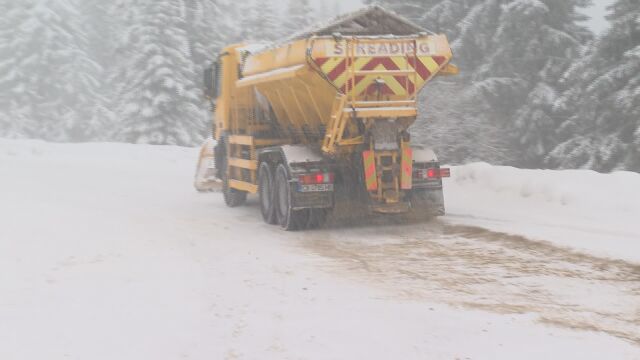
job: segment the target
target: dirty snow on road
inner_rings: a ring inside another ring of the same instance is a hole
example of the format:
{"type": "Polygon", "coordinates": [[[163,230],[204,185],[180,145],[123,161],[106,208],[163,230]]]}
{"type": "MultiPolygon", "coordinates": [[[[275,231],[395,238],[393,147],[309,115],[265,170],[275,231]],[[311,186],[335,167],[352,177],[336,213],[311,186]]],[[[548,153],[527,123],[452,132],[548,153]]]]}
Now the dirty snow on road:
{"type": "Polygon", "coordinates": [[[549,243],[464,225],[464,216],[454,216],[419,224],[354,224],[301,233],[288,233],[262,223],[254,200],[243,208],[227,209],[218,194],[195,194],[191,185],[197,149],[109,144],[64,145],[30,141],[0,140],[0,359],[393,359],[500,359],[525,358],[640,359],[640,268],[628,261],[592,255],[549,243]]]}
{"type": "Polygon", "coordinates": [[[436,302],[473,309],[481,309],[503,314],[535,314],[538,321],[567,328],[601,331],[640,345],[640,265],[586,255],[517,236],[497,233],[474,227],[452,226],[440,221],[433,221],[427,224],[398,228],[394,226],[371,230],[365,241],[361,241],[364,229],[344,230],[346,234],[335,235],[328,231],[315,234],[316,238],[307,244],[309,248],[324,256],[341,260],[340,274],[345,267],[349,273],[397,293],[399,297],[411,300],[436,302]]]}

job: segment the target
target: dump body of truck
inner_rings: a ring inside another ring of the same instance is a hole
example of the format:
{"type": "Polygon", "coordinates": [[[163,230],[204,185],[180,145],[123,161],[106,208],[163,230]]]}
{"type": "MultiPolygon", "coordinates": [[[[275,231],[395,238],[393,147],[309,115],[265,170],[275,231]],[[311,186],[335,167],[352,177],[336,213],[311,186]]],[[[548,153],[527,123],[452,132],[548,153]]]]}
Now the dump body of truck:
{"type": "MultiPolygon", "coordinates": [[[[412,146],[409,129],[417,117],[417,96],[421,88],[437,74],[453,74],[457,69],[449,63],[453,55],[445,36],[420,33],[399,36],[392,34],[343,35],[337,33],[328,36],[311,34],[263,49],[241,45],[228,46],[219,57],[207,81],[211,98],[215,101],[216,165],[227,204],[233,207],[243,203],[247,193],[258,193],[265,222],[280,224],[287,229],[304,228],[319,224],[340,198],[372,211],[382,213],[424,212],[426,216],[444,213],[441,177],[447,176],[447,170],[441,169],[433,151],[412,146]]],[[[376,15],[385,14],[375,7],[376,15]]]]}

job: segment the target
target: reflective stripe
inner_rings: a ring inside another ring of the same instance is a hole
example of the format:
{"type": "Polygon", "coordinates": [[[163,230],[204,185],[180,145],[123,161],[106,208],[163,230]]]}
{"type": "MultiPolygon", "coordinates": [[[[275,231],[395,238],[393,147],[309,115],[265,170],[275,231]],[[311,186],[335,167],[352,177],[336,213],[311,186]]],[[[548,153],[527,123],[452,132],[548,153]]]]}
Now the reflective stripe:
{"type": "Polygon", "coordinates": [[[410,190],[412,187],[412,149],[409,147],[405,147],[403,150],[401,164],[402,171],[401,178],[401,188],[404,190],[410,190]]]}
{"type": "MultiPolygon", "coordinates": [[[[387,75],[381,74],[377,75],[355,76],[355,94],[358,95],[366,93],[374,94],[381,90],[381,95],[406,95],[414,92],[416,88],[421,88],[427,80],[443,66],[447,58],[440,56],[418,56],[415,62],[413,57],[397,56],[379,57],[357,56],[353,66],[356,71],[382,71],[387,70],[391,71],[404,69],[417,72],[417,76],[411,75],[387,75]],[[379,85],[374,84],[374,80],[379,78],[383,80],[385,84],[379,85]],[[413,84],[416,79],[418,84],[413,84]]],[[[332,83],[343,92],[354,87],[351,80],[348,76],[350,66],[348,58],[342,57],[327,57],[315,59],[316,63],[320,65],[321,69],[332,83]]]]}
{"type": "Polygon", "coordinates": [[[372,191],[377,190],[378,186],[377,181],[377,176],[375,164],[375,156],[373,151],[363,151],[363,161],[364,165],[365,179],[367,190],[372,191]]]}

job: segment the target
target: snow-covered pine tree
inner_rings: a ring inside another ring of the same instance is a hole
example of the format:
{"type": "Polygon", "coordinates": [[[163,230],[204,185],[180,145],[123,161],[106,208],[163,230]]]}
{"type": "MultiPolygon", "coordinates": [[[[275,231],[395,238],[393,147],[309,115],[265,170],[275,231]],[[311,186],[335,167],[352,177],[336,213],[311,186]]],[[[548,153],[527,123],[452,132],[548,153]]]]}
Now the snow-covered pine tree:
{"type": "Polygon", "coordinates": [[[567,89],[567,84],[561,80],[563,74],[581,54],[584,44],[592,38],[592,34],[581,24],[588,19],[578,11],[588,5],[590,1],[546,1],[549,12],[545,17],[545,23],[540,30],[540,40],[532,45],[541,47],[540,55],[547,58],[538,62],[532,67],[540,70],[532,80],[528,95],[524,103],[516,113],[515,122],[515,134],[519,135],[518,144],[521,150],[520,163],[527,167],[540,167],[544,165],[544,160],[548,153],[556,146],[559,141],[557,129],[563,121],[557,110],[562,104],[559,95],[567,89]]]}
{"type": "Polygon", "coordinates": [[[80,14],[80,24],[87,39],[86,51],[89,58],[99,64],[100,68],[96,74],[96,91],[93,95],[80,126],[84,131],[83,141],[100,141],[109,140],[107,129],[111,129],[115,120],[115,115],[110,107],[110,97],[112,93],[108,81],[109,70],[113,65],[113,54],[116,43],[117,13],[113,10],[113,2],[106,2],[99,0],[85,0],[77,3],[80,14]]]}
{"type": "Polygon", "coordinates": [[[457,39],[460,30],[463,25],[461,22],[467,15],[470,9],[475,6],[483,3],[486,1],[460,0],[407,0],[403,1],[385,0],[368,0],[364,3],[371,4],[379,4],[387,9],[391,10],[428,30],[439,34],[443,33],[447,35],[451,41],[457,39]]]}
{"type": "Polygon", "coordinates": [[[0,63],[0,101],[13,124],[10,135],[37,137],[58,141],[77,141],[86,140],[92,136],[93,129],[91,121],[95,109],[94,104],[99,88],[98,78],[101,72],[100,66],[89,57],[86,51],[88,46],[86,33],[81,22],[82,17],[78,11],[77,3],[71,0],[26,0],[10,4],[0,31],[0,53],[4,54],[0,63]]]}
{"type": "Polygon", "coordinates": [[[20,114],[20,110],[27,110],[29,109],[16,102],[16,96],[15,92],[20,92],[16,88],[18,85],[15,80],[17,73],[12,68],[15,63],[12,58],[14,54],[12,53],[15,48],[11,42],[22,40],[20,39],[14,39],[15,33],[15,26],[19,23],[17,19],[22,19],[27,16],[26,12],[27,8],[26,3],[16,2],[0,2],[0,12],[5,15],[0,18],[0,72],[0,114],[0,137],[26,137],[29,131],[34,131],[35,127],[33,123],[29,123],[31,117],[20,114]]]}
{"type": "Polygon", "coordinates": [[[127,84],[131,69],[129,67],[131,60],[138,50],[135,46],[136,42],[136,36],[132,31],[133,25],[138,20],[140,11],[145,7],[144,3],[148,0],[114,0],[105,4],[105,9],[109,17],[113,19],[113,37],[114,41],[110,56],[110,61],[105,70],[107,106],[112,112],[114,116],[111,126],[103,132],[104,137],[109,141],[119,141],[118,134],[122,122],[123,104],[123,96],[124,90],[127,84]]]}
{"type": "Polygon", "coordinates": [[[257,0],[256,6],[259,11],[257,12],[256,23],[260,25],[257,29],[257,35],[256,40],[265,41],[274,41],[278,39],[282,36],[281,31],[281,22],[275,9],[274,10],[273,2],[269,0],[257,0]]]}
{"type": "Polygon", "coordinates": [[[256,0],[254,3],[250,2],[246,3],[242,9],[240,14],[242,41],[255,41],[264,42],[275,41],[281,37],[281,29],[282,25],[272,1],[268,0],[256,0]]]}
{"type": "Polygon", "coordinates": [[[608,10],[609,29],[595,41],[583,58],[578,61],[565,76],[572,87],[564,95],[566,120],[561,127],[565,141],[555,148],[547,159],[549,165],[565,168],[583,167],[605,172],[620,169],[640,171],[640,2],[633,0],[617,0],[608,10]]]}
{"type": "Polygon", "coordinates": [[[472,83],[474,75],[479,68],[485,66],[487,60],[492,54],[496,46],[494,38],[498,28],[502,9],[502,2],[499,0],[486,0],[479,2],[472,2],[473,4],[467,7],[464,16],[456,21],[455,27],[448,31],[456,36],[450,36],[454,53],[454,61],[462,70],[459,78],[464,78],[468,83],[472,83]]]}
{"type": "Polygon", "coordinates": [[[281,33],[286,37],[309,27],[314,21],[315,15],[314,17],[315,12],[308,0],[289,0],[285,21],[284,19],[281,33]]]}
{"type": "MultiPolygon", "coordinates": [[[[539,167],[550,150],[555,146],[553,134],[558,122],[553,117],[553,109],[560,90],[559,79],[580,52],[582,45],[590,39],[591,33],[578,23],[586,19],[578,13],[579,8],[589,5],[587,0],[514,0],[505,5],[489,0],[486,4],[491,4],[495,10],[489,13],[497,14],[499,8],[498,28],[486,48],[489,52],[482,57],[482,61],[474,75],[476,81],[474,85],[478,100],[489,105],[492,115],[511,135],[511,150],[516,156],[515,165],[527,167],[539,167]]],[[[470,50],[467,44],[463,44],[459,47],[470,50]]]]}
{"type": "Polygon", "coordinates": [[[232,37],[235,33],[234,25],[230,23],[229,18],[223,15],[227,12],[226,4],[219,0],[185,0],[187,8],[186,33],[188,38],[190,54],[194,69],[191,80],[192,85],[196,88],[200,97],[200,107],[205,109],[209,106],[202,92],[202,75],[205,68],[209,66],[216,58],[222,48],[232,41],[232,37]]]}
{"type": "Polygon", "coordinates": [[[225,5],[219,0],[184,0],[187,7],[186,20],[186,29],[188,37],[193,61],[196,65],[196,69],[199,74],[206,64],[212,61],[217,52],[225,45],[229,42],[232,32],[232,25],[227,17],[224,16],[226,3],[225,5]]]}
{"type": "Polygon", "coordinates": [[[118,95],[122,99],[118,108],[121,119],[116,132],[116,138],[122,141],[137,143],[191,145],[199,143],[206,132],[207,116],[201,101],[200,91],[194,81],[196,77],[194,64],[191,56],[186,22],[187,16],[187,7],[184,0],[175,0],[159,1],[148,0],[139,2],[134,6],[130,5],[131,16],[125,36],[128,61],[124,61],[116,78],[122,79],[123,85],[118,95]]]}
{"type": "Polygon", "coordinates": [[[238,29],[237,34],[233,37],[234,41],[241,42],[246,41],[253,38],[255,30],[254,25],[256,7],[254,1],[246,1],[248,2],[243,2],[232,8],[232,12],[233,12],[237,20],[238,25],[238,29]]]}
{"type": "Polygon", "coordinates": [[[463,81],[447,80],[434,81],[434,84],[427,85],[420,102],[420,112],[421,116],[411,130],[414,142],[423,144],[435,149],[440,159],[448,163],[462,163],[482,161],[497,164],[507,163],[512,160],[509,155],[503,129],[497,126],[481,113],[475,101],[466,90],[468,85],[463,81]]]}
{"type": "Polygon", "coordinates": [[[117,31],[115,29],[119,18],[113,8],[114,1],[92,0],[84,0],[79,2],[79,10],[81,13],[88,41],[88,47],[87,51],[91,57],[95,59],[103,68],[107,68],[112,62],[111,57],[114,51],[117,31]]]}
{"type": "Polygon", "coordinates": [[[462,22],[467,15],[474,4],[478,4],[478,1],[462,0],[443,0],[431,3],[419,22],[422,26],[433,32],[446,34],[450,39],[454,40],[458,38],[463,25],[462,22]]]}

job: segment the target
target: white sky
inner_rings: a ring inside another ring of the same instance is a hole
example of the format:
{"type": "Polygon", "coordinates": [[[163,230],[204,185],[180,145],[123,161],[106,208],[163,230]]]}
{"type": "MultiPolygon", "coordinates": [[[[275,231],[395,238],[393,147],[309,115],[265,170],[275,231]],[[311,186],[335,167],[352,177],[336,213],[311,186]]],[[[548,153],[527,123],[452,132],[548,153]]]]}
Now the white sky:
{"type": "MultiPolygon", "coordinates": [[[[604,17],[606,13],[606,7],[616,0],[592,0],[593,6],[585,13],[592,18],[588,23],[588,25],[594,32],[599,33],[606,29],[607,23],[604,17]]],[[[363,6],[361,0],[311,0],[312,3],[317,5],[324,1],[328,3],[330,9],[334,3],[338,3],[341,11],[343,12],[353,10],[363,6]]],[[[282,0],[276,0],[279,1],[285,2],[282,0]]]]}
{"type": "Polygon", "coordinates": [[[592,0],[594,4],[586,13],[592,18],[589,22],[589,26],[593,29],[594,32],[599,33],[606,29],[608,25],[607,21],[604,17],[606,14],[606,7],[613,3],[616,0],[592,0]]]}
{"type": "MultiPolygon", "coordinates": [[[[340,4],[340,8],[342,11],[346,11],[356,9],[362,6],[362,1],[358,0],[342,0],[340,1],[336,1],[340,4]]],[[[313,2],[318,2],[325,1],[327,0],[317,0],[313,2]]]]}

